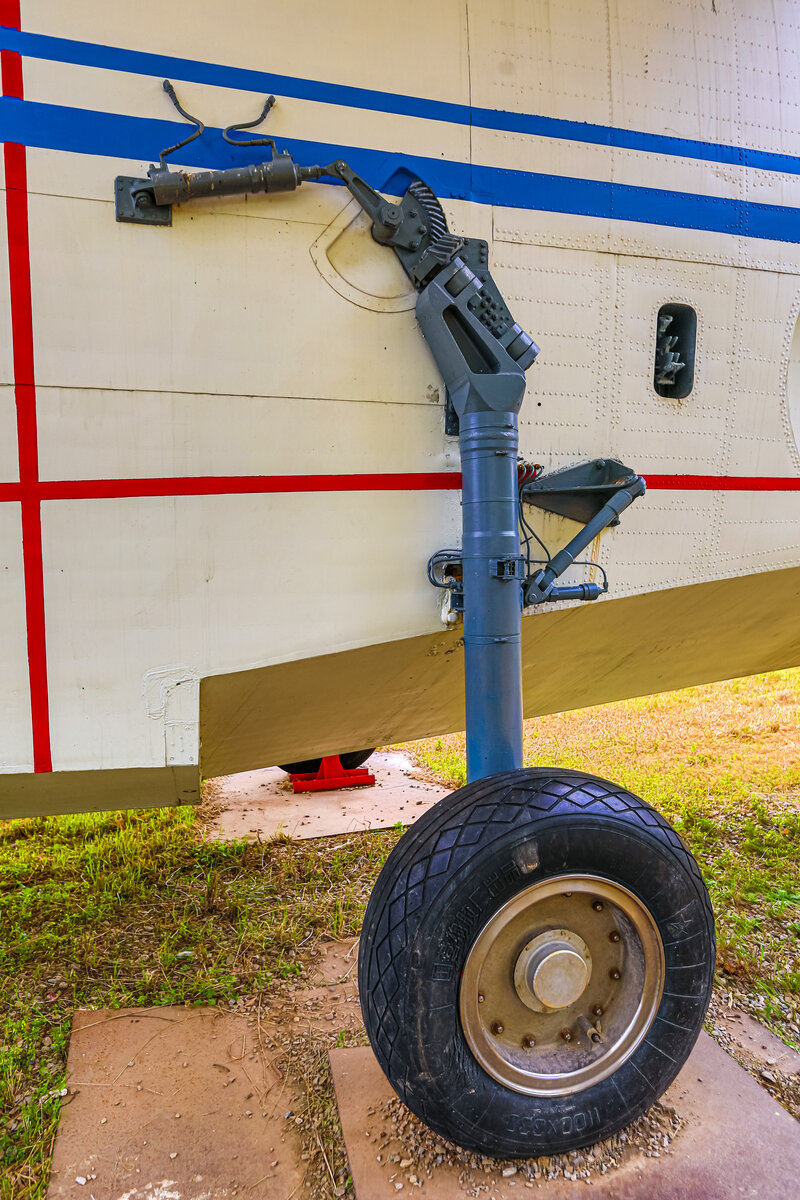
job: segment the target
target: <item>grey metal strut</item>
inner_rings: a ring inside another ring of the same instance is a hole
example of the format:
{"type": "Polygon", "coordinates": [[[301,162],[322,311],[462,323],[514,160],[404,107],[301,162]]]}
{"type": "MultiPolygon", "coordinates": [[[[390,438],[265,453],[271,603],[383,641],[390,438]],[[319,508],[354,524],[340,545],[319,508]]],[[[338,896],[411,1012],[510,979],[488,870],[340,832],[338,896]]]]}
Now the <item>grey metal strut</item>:
{"type": "MultiPolygon", "coordinates": [[[[489,271],[487,242],[451,234],[438,198],[422,180],[413,179],[399,204],[385,199],[341,160],[327,166],[298,166],[287,152],[281,152],[267,138],[273,157],[259,164],[216,171],[186,173],[152,165],[146,180],[121,177],[116,180],[117,220],[169,225],[173,204],[210,196],[294,190],[303,182],[333,175],[341,180],[371,219],[374,240],[393,249],[418,294],[415,315],[447,389],[446,431],[459,434],[462,471],[462,539],[459,582],[451,572],[444,580],[435,565],[454,562],[451,552],[441,552],[429,562],[429,577],[436,586],[460,589],[458,608],[463,611],[467,742],[467,776],[469,781],[522,766],[522,679],[521,624],[523,601],[532,604],[559,599],[595,599],[603,589],[593,583],[556,588],[555,581],[580,553],[645,487],[639,476],[630,476],[572,541],[533,576],[527,577],[520,549],[518,459],[518,417],[526,387],[525,373],[538,355],[538,347],[512,316],[489,271]]],[[[566,498],[548,502],[584,505],[588,502],[566,498]]],[[[268,100],[259,121],[272,107],[268,100]]],[[[250,128],[258,121],[231,128],[250,128]]]]}
{"type": "Polygon", "coordinates": [[[341,162],[336,169],[372,219],[374,240],[392,246],[418,292],[416,317],[443,379],[458,422],[462,471],[462,572],[468,781],[522,766],[522,661],[521,652],[522,582],[518,512],[518,415],[525,392],[525,372],[539,352],[534,342],[512,318],[489,272],[487,243],[451,235],[439,203],[424,183],[408,190],[400,205],[390,205],[341,162]]]}

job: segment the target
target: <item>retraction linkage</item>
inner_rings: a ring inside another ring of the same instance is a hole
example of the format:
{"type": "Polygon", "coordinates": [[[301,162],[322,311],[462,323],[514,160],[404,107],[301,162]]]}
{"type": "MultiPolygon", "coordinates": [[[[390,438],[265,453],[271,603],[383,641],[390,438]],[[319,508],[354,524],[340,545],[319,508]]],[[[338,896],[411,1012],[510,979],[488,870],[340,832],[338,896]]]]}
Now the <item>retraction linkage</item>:
{"type": "Polygon", "coordinates": [[[429,580],[449,594],[448,623],[463,611],[467,732],[467,773],[470,780],[522,765],[521,615],[523,606],[562,600],[596,600],[608,582],[556,586],[556,581],[576,560],[577,556],[645,490],[644,480],[613,460],[597,460],[562,473],[518,480],[518,416],[526,386],[525,372],[537,358],[538,346],[513,318],[489,270],[487,241],[452,234],[435,192],[419,178],[412,181],[398,204],[380,195],[341,160],[325,166],[300,166],[269,138],[241,142],[230,137],[231,131],[255,127],[265,118],[275,100],[269,97],[258,120],[229,127],[223,135],[234,144],[267,144],[272,157],[257,165],[191,173],[169,170],[164,158],[202,133],[202,123],[182,109],[170,84],[163,88],[184,117],[198,127],[194,135],[161,153],[159,166],[150,166],[147,179],[116,179],[116,220],[169,226],[173,204],[210,196],[294,190],[304,182],[333,176],[343,182],[371,220],[374,241],[392,248],[417,292],[416,318],[446,386],[445,432],[459,435],[462,472],[462,545],[460,551],[440,551],[430,559],[429,580]],[[531,574],[530,535],[538,539],[523,518],[522,503],[531,503],[581,521],[583,528],[561,551],[535,564],[541,568],[531,574]],[[526,530],[526,556],[521,555],[520,522],[526,530]]]}
{"type": "Polygon", "coordinates": [[[151,164],[147,178],[117,177],[115,184],[116,221],[121,222],[168,226],[172,225],[172,205],[205,197],[265,192],[270,193],[295,190],[302,182],[336,174],[334,166],[298,166],[288,151],[279,152],[272,138],[239,139],[230,136],[234,132],[253,128],[263,121],[276,102],[274,96],[268,97],[259,116],[253,121],[231,125],[222,131],[223,140],[234,146],[269,146],[272,156],[264,162],[248,166],[191,173],[170,170],[164,159],[200,136],[205,128],[201,121],[187,112],[181,105],[169,80],[163,80],[163,88],[180,114],[197,127],[194,133],[161,152],[159,168],[151,164]]]}

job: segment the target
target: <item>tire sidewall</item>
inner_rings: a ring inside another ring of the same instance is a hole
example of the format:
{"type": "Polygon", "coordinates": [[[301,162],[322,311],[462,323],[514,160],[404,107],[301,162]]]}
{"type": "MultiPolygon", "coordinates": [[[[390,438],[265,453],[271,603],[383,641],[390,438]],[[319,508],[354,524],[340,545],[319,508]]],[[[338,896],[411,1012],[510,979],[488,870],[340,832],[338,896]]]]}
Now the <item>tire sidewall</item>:
{"type": "Polygon", "coordinates": [[[424,907],[398,967],[406,971],[402,1003],[407,1040],[403,1055],[407,1065],[405,1102],[440,1133],[480,1152],[514,1156],[579,1147],[619,1129],[650,1106],[673,1080],[696,1040],[706,1010],[713,973],[714,949],[707,899],[695,873],[688,871],[664,834],[665,822],[633,824],[623,816],[584,810],[578,813],[538,816],[492,835],[491,829],[473,846],[474,853],[451,874],[442,874],[439,888],[427,891],[424,907]],[[473,1056],[464,1037],[459,1018],[459,983],[468,952],[483,927],[504,903],[533,883],[566,874],[595,875],[628,888],[652,914],[661,935],[665,958],[664,990],[656,1017],[638,1048],[610,1077],[572,1096],[533,1098],[507,1088],[490,1077],[473,1056]],[[712,964],[698,975],[697,964],[712,964]]]}

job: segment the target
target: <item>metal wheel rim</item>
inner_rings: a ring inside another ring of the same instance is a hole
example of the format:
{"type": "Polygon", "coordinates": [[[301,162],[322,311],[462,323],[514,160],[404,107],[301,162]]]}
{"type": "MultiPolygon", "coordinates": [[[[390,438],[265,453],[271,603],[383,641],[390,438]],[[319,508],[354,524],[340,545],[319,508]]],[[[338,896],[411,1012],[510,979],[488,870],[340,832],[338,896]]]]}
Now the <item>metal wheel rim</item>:
{"type": "Polygon", "coordinates": [[[509,900],[487,921],[468,953],[461,981],[459,1003],[461,1026],[471,1052],[487,1073],[509,1089],[528,1095],[561,1096],[579,1092],[610,1076],[632,1055],[646,1035],[658,1011],[664,987],[664,951],[657,925],[643,902],[624,886],[598,876],[569,874],[534,883],[509,900]],[[528,946],[549,932],[554,940],[566,931],[588,948],[588,984],[576,1001],[563,1007],[533,1011],[533,997],[523,1002],[514,983],[528,946]]]}

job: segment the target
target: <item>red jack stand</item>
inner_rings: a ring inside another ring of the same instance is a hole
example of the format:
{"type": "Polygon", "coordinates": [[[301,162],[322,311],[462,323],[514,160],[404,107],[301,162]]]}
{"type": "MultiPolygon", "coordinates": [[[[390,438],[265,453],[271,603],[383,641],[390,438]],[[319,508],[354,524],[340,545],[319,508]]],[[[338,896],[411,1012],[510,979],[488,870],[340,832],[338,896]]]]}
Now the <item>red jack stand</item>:
{"type": "Polygon", "coordinates": [[[351,787],[371,786],[375,784],[375,776],[366,768],[344,769],[337,754],[322,758],[319,770],[315,773],[290,774],[294,793],[327,790],[334,790],[351,787]]]}

